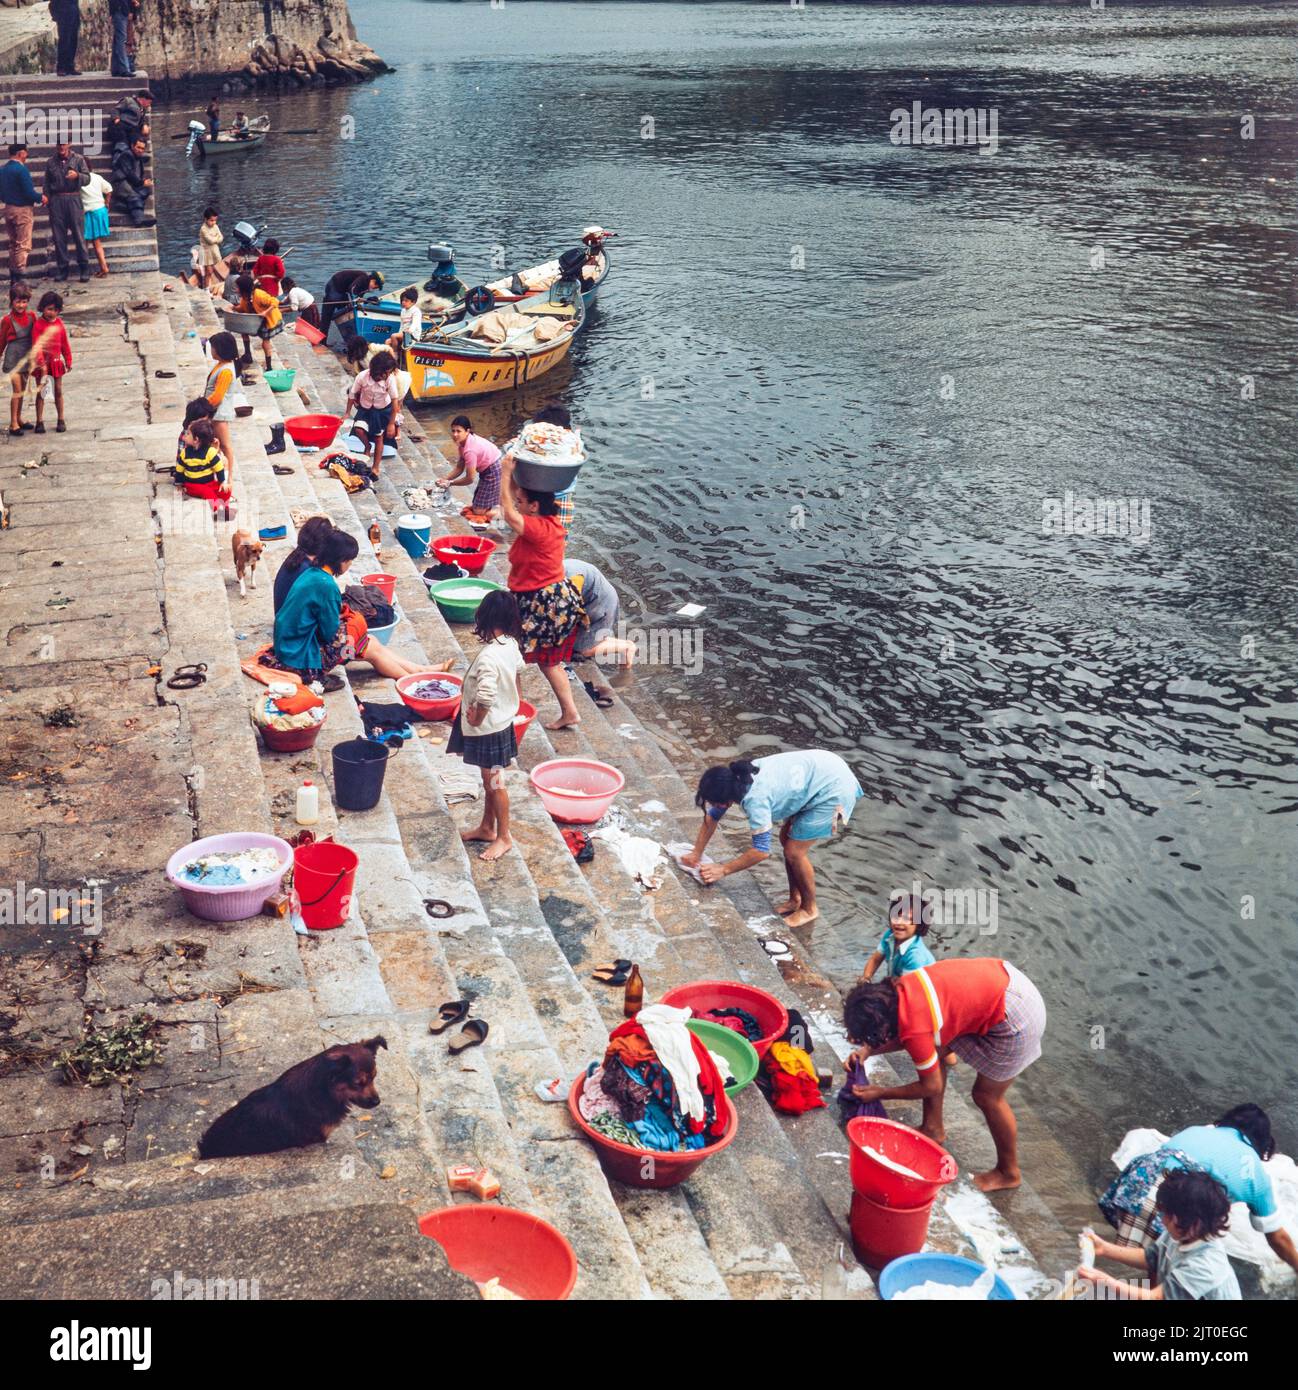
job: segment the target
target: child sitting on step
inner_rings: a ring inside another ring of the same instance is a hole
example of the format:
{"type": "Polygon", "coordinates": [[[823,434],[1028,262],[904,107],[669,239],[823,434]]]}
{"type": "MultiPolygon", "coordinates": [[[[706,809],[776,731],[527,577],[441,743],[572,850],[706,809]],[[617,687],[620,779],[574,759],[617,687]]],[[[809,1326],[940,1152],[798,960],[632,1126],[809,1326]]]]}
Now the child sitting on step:
{"type": "Polygon", "coordinates": [[[194,419],[185,429],[175,471],[176,476],[188,495],[211,501],[230,496],[231,487],[223,457],[216,443],[216,430],[211,418],[199,418],[194,419]]]}

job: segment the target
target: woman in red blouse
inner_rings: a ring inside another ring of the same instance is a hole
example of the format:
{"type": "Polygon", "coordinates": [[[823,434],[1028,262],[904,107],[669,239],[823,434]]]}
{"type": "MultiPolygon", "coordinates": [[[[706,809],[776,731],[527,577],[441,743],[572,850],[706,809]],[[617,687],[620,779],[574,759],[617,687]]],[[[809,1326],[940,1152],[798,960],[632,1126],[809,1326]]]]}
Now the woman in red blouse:
{"type": "Polygon", "coordinates": [[[1037,987],[1010,963],[996,958],[956,958],[937,962],[880,983],[858,983],[845,1000],[844,1021],[850,1041],[860,1045],[853,1060],[905,1049],[919,1073],[917,1081],[894,1087],[871,1085],[854,1087],[854,1094],[863,1101],[922,1100],[922,1131],[940,1144],[945,1140],[942,1105],[946,1078],[939,1054],[948,1049],[978,1073],[971,1097],[983,1113],[996,1149],[996,1167],[973,1178],[983,1192],[1017,1187],[1021,1181],[1017,1155],[1017,1122],[1005,1096],[1015,1077],[1040,1056],[1046,1008],[1037,987]]]}
{"type": "Polygon", "coordinates": [[[261,253],[254,262],[251,274],[261,290],[277,298],[279,297],[281,284],[286,272],[284,262],[279,255],[279,243],[275,238],[269,238],[265,242],[261,253]]]}

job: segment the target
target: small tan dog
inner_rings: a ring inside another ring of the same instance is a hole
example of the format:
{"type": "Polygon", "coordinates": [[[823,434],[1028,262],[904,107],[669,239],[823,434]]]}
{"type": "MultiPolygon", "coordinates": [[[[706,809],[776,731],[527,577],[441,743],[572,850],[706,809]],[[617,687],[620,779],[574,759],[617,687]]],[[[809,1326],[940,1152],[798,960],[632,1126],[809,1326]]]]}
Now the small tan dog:
{"type": "Polygon", "coordinates": [[[252,533],[243,529],[234,531],[232,538],[232,547],[235,571],[239,584],[241,597],[247,598],[247,588],[244,580],[255,590],[255,570],[263,552],[263,542],[253,537],[252,533]]]}

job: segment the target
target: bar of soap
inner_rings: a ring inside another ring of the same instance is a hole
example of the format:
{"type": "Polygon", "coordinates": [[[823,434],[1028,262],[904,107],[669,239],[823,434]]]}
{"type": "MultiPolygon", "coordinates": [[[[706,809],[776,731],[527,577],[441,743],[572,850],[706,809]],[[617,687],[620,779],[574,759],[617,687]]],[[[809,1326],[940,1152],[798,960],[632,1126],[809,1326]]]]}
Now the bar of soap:
{"type": "Polygon", "coordinates": [[[489,1169],[483,1168],[474,1174],[466,1189],[471,1192],[481,1200],[489,1200],[499,1196],[501,1189],[500,1181],[489,1169]]]}
{"type": "Polygon", "coordinates": [[[446,1179],[451,1192],[471,1190],[474,1181],[479,1171],[470,1165],[451,1165],[446,1168],[446,1179]]]}

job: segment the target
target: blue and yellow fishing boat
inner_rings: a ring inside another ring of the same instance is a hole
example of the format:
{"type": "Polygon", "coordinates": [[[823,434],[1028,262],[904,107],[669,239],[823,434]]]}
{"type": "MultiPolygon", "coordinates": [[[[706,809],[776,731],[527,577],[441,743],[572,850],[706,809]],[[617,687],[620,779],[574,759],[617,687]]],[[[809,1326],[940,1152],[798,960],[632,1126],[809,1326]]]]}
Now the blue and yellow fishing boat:
{"type": "Polygon", "coordinates": [[[487,312],[463,317],[458,323],[438,325],[406,350],[406,368],[411,377],[410,395],[415,401],[449,400],[518,388],[551,370],[566,357],[585,320],[586,310],[579,280],[563,277],[552,284],[547,295],[491,307],[487,312]]]}
{"type": "Polygon", "coordinates": [[[610,263],[605,243],[615,234],[595,225],[584,229],[581,246],[542,264],[472,289],[458,274],[452,247],[436,243],[428,247],[428,258],[434,262],[433,274],[421,287],[414,283],[382,297],[373,296],[349,302],[334,318],[345,338],[357,334],[370,343],[383,343],[400,331],[400,297],[406,288],[417,290],[422,320],[426,329],[459,322],[467,315],[483,314],[498,306],[512,304],[544,294],[562,277],[575,275],[581,285],[581,296],[587,310],[593,305],[609,273],[610,263]]]}

